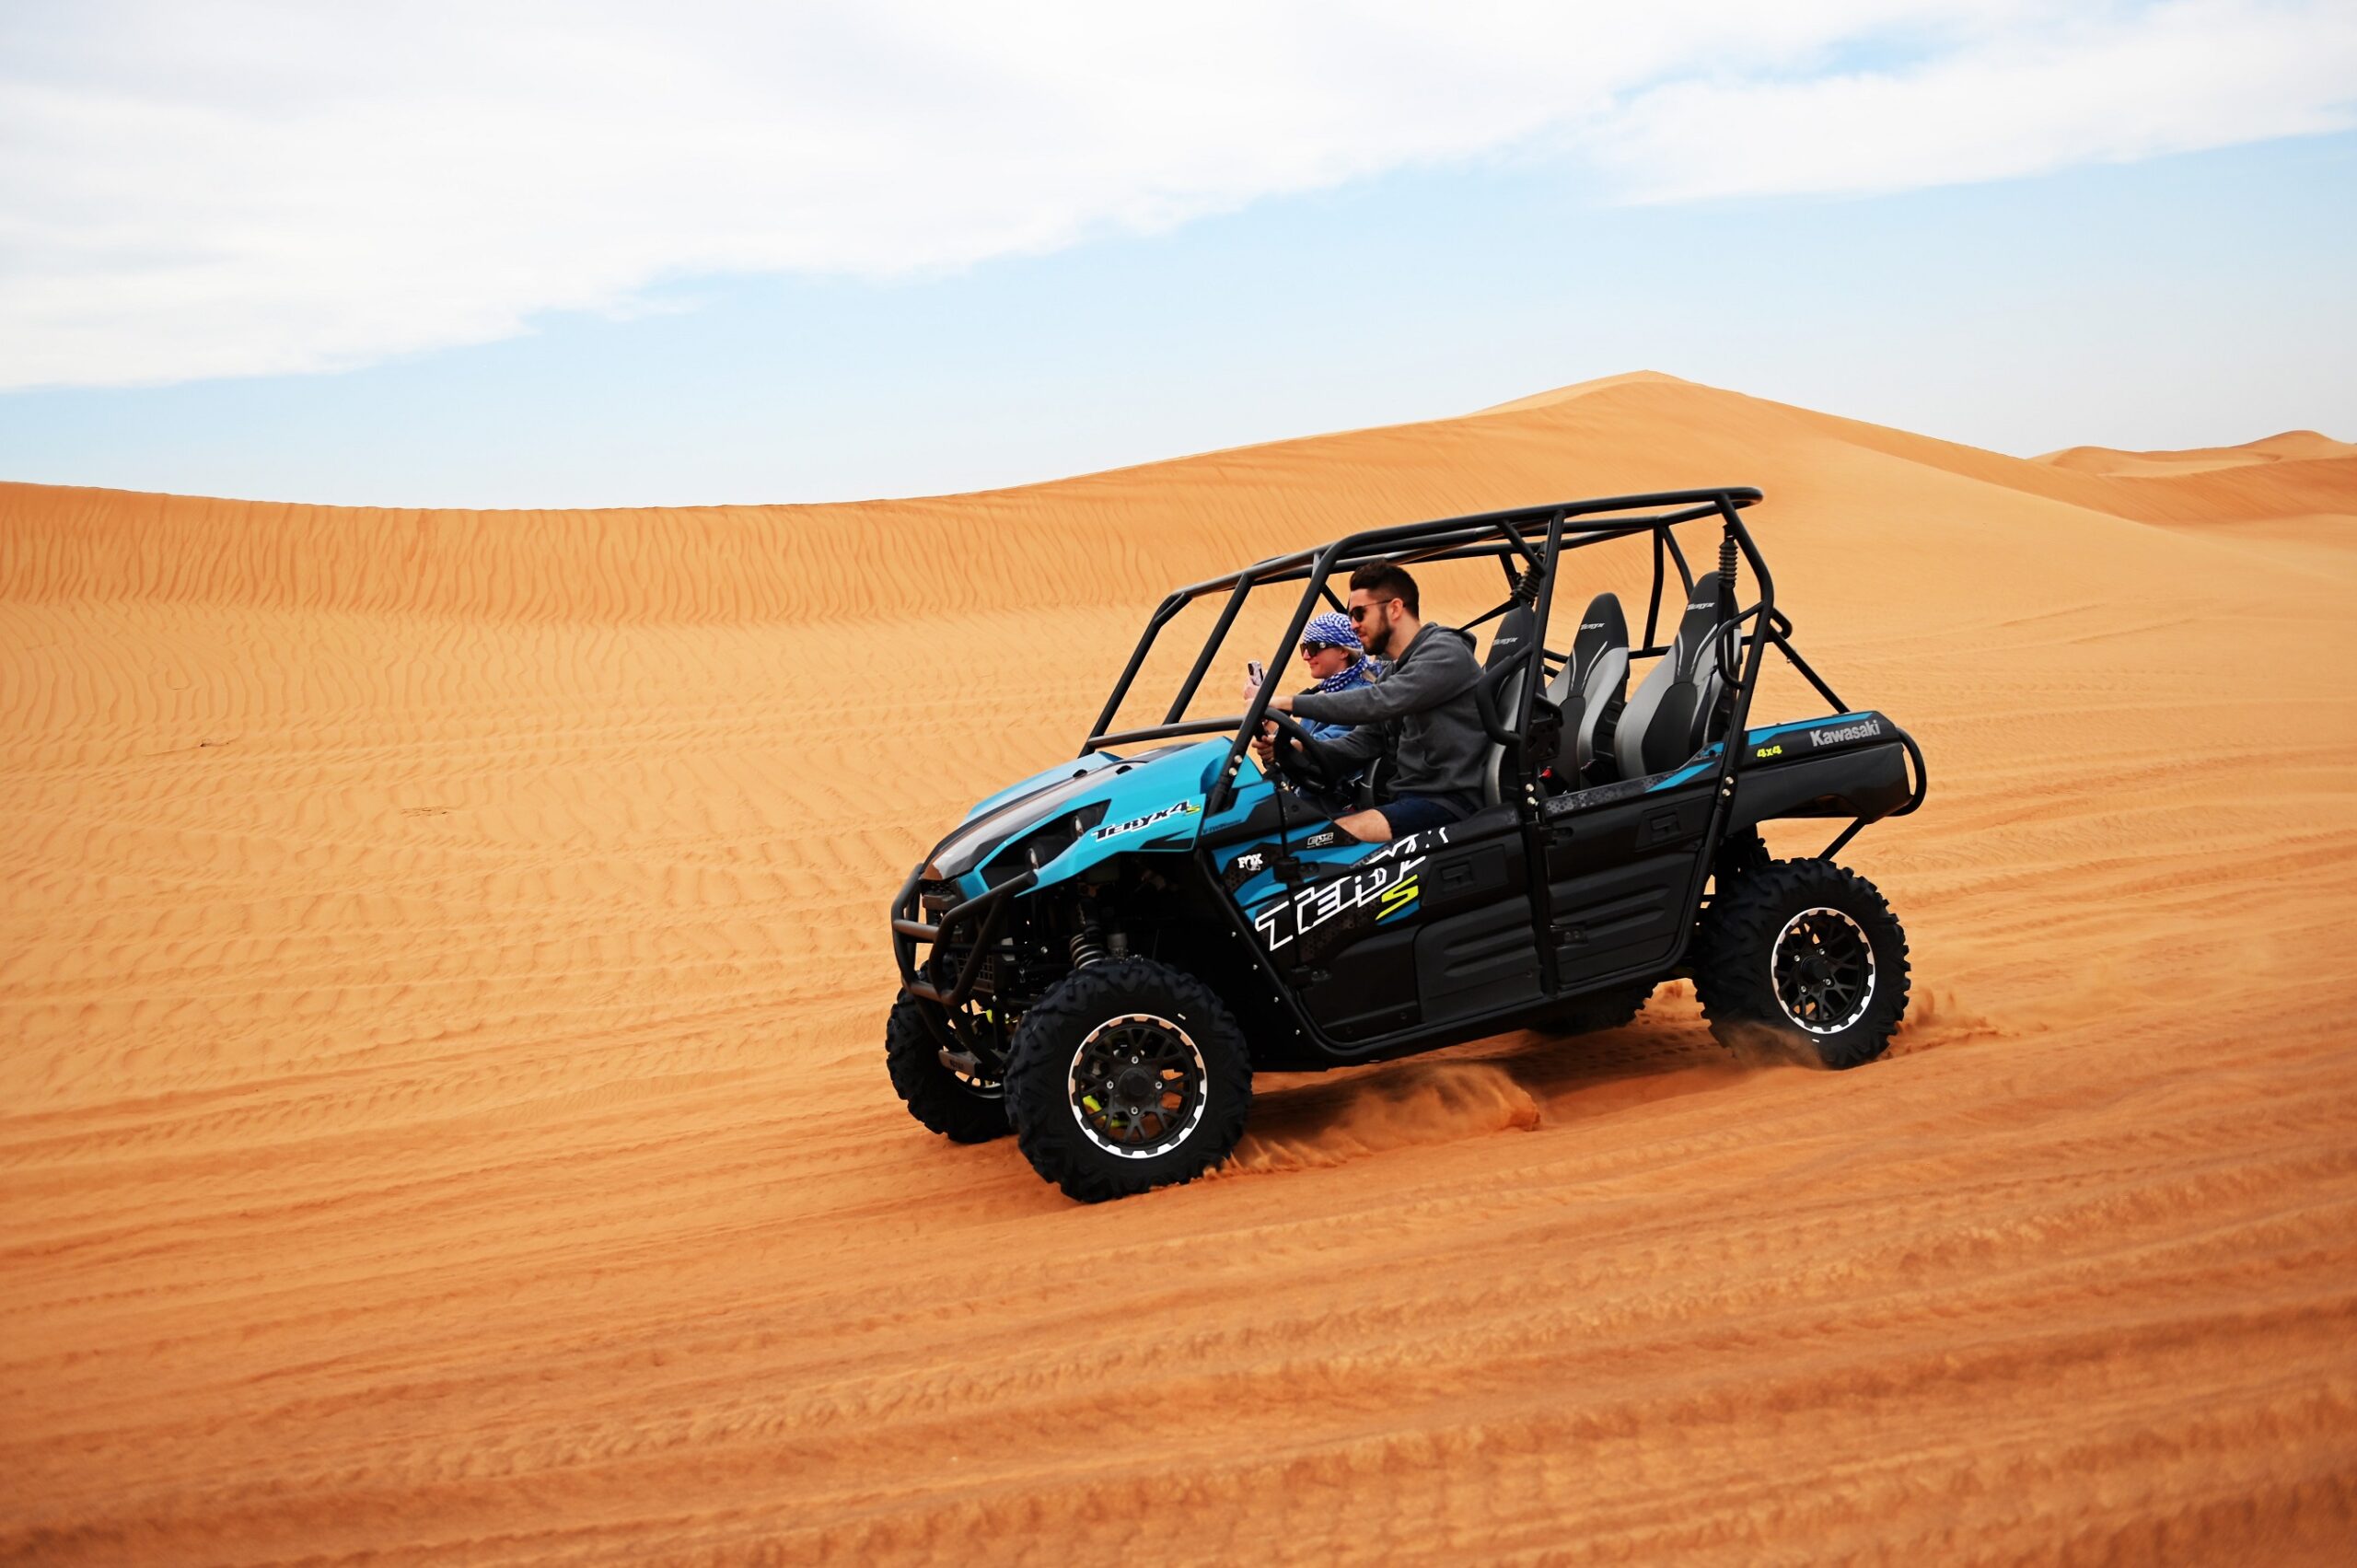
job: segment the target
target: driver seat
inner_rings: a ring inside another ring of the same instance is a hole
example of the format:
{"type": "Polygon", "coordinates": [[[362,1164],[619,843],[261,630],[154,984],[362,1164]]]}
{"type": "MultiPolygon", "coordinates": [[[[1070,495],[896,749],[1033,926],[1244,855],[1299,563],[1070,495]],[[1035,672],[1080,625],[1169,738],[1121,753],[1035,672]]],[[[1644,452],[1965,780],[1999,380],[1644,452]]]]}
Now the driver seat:
{"type": "MultiPolygon", "coordinates": [[[[1535,609],[1518,601],[1501,617],[1484,659],[1484,673],[1476,700],[1486,708],[1484,721],[1507,722],[1515,711],[1538,653],[1529,647],[1536,621],[1535,609]],[[1527,651],[1529,656],[1510,671],[1501,672],[1501,667],[1527,651]]],[[[1493,806],[1505,799],[1510,747],[1493,739],[1485,757],[1482,773],[1483,805],[1493,806]]],[[[1533,729],[1541,727],[1541,718],[1534,713],[1533,729]]]]}

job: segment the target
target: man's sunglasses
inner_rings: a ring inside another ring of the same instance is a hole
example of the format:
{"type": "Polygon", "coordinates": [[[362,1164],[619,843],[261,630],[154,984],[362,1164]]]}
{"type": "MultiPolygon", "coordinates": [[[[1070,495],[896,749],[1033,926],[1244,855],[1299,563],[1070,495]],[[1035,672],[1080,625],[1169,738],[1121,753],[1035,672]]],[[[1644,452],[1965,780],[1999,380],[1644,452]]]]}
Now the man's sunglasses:
{"type": "Polygon", "coordinates": [[[1378,599],[1368,605],[1349,606],[1347,612],[1350,620],[1355,624],[1362,621],[1370,610],[1395,600],[1386,599],[1378,599]]]}

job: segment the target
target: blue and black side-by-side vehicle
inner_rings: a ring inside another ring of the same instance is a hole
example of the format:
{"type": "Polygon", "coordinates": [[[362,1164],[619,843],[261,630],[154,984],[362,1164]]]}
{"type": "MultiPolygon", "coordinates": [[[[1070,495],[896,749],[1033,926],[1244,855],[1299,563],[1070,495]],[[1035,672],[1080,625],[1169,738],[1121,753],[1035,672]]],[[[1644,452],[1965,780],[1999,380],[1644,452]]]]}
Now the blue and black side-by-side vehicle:
{"type": "Polygon", "coordinates": [[[890,1079],[920,1123],[963,1143],[1013,1134],[1037,1170],[1074,1198],[1102,1201],[1190,1179],[1225,1159],[1244,1131],[1255,1072],[1321,1069],[1403,1056],[1519,1028],[1576,1034],[1627,1024],[1660,981],[1690,975],[1710,1027],[1724,1040],[1762,1029],[1805,1044],[1827,1067],[1850,1068],[1880,1056],[1906,1010],[1909,978],[1905,935],[1875,888],[1832,858],[1864,824],[1916,809],[1927,782],[1917,743],[1881,713],[1850,710],[1794,649],[1768,568],[1740,515],[1760,492],[1725,488],[1576,501],[1365,530],[1175,591],[1155,611],[1077,758],[981,801],[907,878],[891,915],[901,988],[886,1029],[890,1079]],[[1302,585],[1272,669],[1356,567],[1484,558],[1501,563],[1504,598],[1466,630],[1494,624],[1475,697],[1489,740],[1484,807],[1461,821],[1379,844],[1357,842],[1333,825],[1338,790],[1379,804],[1380,775],[1347,785],[1263,685],[1240,714],[1185,717],[1251,592],[1302,585]],[[1195,599],[1217,597],[1219,614],[1160,724],[1109,732],[1159,633],[1195,599]],[[1556,588],[1583,547],[1649,539],[1653,588],[1636,646],[1617,596],[1596,593],[1567,629],[1556,588]],[[1771,647],[1823,698],[1825,714],[1753,727],[1751,702],[1771,647]],[[1847,823],[1817,856],[1771,859],[1758,825],[1787,818],[1847,823]],[[1717,570],[1696,576],[1680,532],[1717,534],[1717,570]],[[1266,724],[1278,732],[1271,768],[1248,758],[1266,724]]]}

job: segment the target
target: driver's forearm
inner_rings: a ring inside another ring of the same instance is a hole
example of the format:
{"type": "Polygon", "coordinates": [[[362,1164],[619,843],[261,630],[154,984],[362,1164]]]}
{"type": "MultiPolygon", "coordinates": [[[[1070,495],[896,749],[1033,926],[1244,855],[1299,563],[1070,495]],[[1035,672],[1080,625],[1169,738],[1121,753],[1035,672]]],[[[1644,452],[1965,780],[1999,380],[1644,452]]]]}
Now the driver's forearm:
{"type": "Polygon", "coordinates": [[[1384,748],[1385,736],[1380,726],[1367,726],[1355,728],[1345,735],[1330,739],[1314,739],[1309,743],[1314,745],[1320,759],[1331,764],[1346,765],[1364,762],[1380,754],[1384,748]]]}
{"type": "Polygon", "coordinates": [[[1388,677],[1375,682],[1332,692],[1303,692],[1295,697],[1291,710],[1296,717],[1356,725],[1386,721],[1441,705],[1470,683],[1462,679],[1466,671],[1445,663],[1439,656],[1400,664],[1388,677]]]}

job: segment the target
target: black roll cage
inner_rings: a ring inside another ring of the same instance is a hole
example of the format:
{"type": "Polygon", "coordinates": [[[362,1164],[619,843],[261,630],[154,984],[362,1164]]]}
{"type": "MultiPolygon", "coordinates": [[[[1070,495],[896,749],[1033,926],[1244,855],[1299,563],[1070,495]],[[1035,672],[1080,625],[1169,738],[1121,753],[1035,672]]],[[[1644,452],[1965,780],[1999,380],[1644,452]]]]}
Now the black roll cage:
{"type": "MultiPolygon", "coordinates": [[[[1320,547],[1275,557],[1174,591],[1156,607],[1081,749],[1080,755],[1117,746],[1233,730],[1229,751],[1205,806],[1206,818],[1228,805],[1245,750],[1264,720],[1275,684],[1264,682],[1243,714],[1186,721],[1183,716],[1252,591],[1298,580],[1306,585],[1269,667],[1282,669],[1320,598],[1339,610],[1330,578],[1380,560],[1404,564],[1491,557],[1500,561],[1508,584],[1508,598],[1466,625],[1484,623],[1512,608],[1521,563],[1539,583],[1530,645],[1520,657],[1562,659],[1545,647],[1557,568],[1565,552],[1649,533],[1653,540],[1653,570],[1643,646],[1631,649],[1631,658],[1662,656],[1662,596],[1673,564],[1684,594],[1691,595],[1697,580],[1673,529],[1680,525],[1716,517],[1758,584],[1759,598],[1721,625],[1723,637],[1753,626],[1737,679],[1731,681],[1727,735],[1743,734],[1765,645],[1774,645],[1839,714],[1846,705],[1790,644],[1790,621],[1775,609],[1773,578],[1738,513],[1763,499],[1758,488],[1735,486],[1574,500],[1362,530],[1320,547]],[[1162,630],[1196,599],[1225,593],[1225,601],[1163,720],[1156,725],[1109,731],[1162,630]]],[[[1525,735],[1541,680],[1522,680],[1513,714],[1497,715],[1504,730],[1525,735]]],[[[1730,793],[1743,747],[1722,746],[1717,778],[1721,793],[1730,793]]]]}

